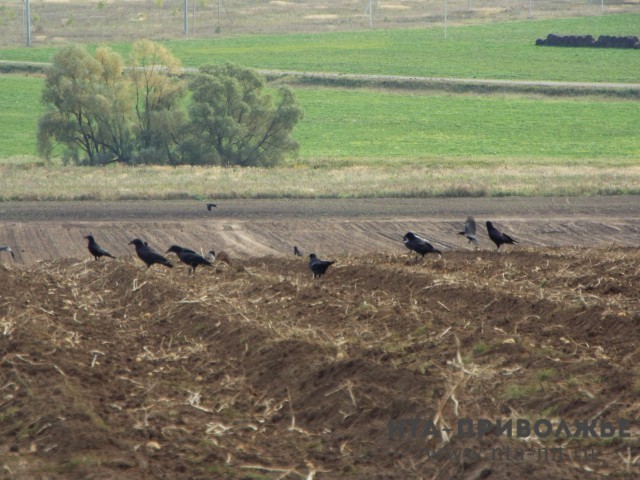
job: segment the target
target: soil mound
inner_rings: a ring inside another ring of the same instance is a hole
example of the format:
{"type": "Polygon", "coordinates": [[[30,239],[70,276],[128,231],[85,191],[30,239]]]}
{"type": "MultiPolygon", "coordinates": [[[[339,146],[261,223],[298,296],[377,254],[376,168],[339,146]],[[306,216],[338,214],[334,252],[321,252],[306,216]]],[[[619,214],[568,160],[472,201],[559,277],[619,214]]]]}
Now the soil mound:
{"type": "Polygon", "coordinates": [[[417,261],[410,255],[338,255],[325,277],[314,281],[305,259],[272,257],[237,259],[188,275],[188,268],[144,268],[133,256],[104,261],[66,259],[0,267],[0,477],[16,479],[56,478],[183,479],[306,478],[465,479],[634,477],[638,475],[640,391],[637,339],[640,322],[640,251],[636,248],[522,248],[501,252],[455,251],[417,261]],[[471,438],[460,434],[459,422],[503,421],[546,419],[556,431],[564,421],[575,434],[578,422],[612,423],[630,419],[629,438],[555,435],[498,435],[495,427],[471,438]]]}

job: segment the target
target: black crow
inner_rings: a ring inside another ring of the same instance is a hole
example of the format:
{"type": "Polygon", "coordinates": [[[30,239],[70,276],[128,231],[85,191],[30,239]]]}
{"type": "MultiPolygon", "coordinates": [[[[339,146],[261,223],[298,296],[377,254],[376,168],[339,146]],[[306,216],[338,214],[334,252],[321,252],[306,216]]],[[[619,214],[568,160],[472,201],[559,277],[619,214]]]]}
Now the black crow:
{"type": "Polygon", "coordinates": [[[147,266],[147,268],[156,263],[158,263],[170,268],[172,268],[173,264],[163,256],[154,250],[145,242],[137,238],[128,243],[135,245],[136,252],[138,256],[147,266]]]}
{"type": "Polygon", "coordinates": [[[195,274],[196,267],[199,265],[212,266],[211,262],[195,252],[195,251],[175,245],[172,245],[167,251],[166,253],[172,252],[177,254],[178,258],[184,263],[191,267],[191,273],[195,274]]]}
{"type": "Polygon", "coordinates": [[[103,256],[107,256],[115,259],[115,257],[107,251],[105,250],[97,243],[92,235],[88,235],[83,238],[88,239],[88,247],[89,251],[96,261],[103,256]]]}
{"type": "Polygon", "coordinates": [[[318,259],[315,253],[311,253],[309,256],[309,267],[313,273],[314,278],[318,278],[325,274],[327,270],[331,265],[335,263],[335,261],[330,261],[322,260],[318,259]]]}
{"type": "Polygon", "coordinates": [[[406,247],[410,250],[414,251],[423,257],[429,253],[436,253],[441,254],[441,251],[436,249],[428,242],[424,239],[416,235],[412,232],[407,232],[403,238],[404,243],[406,247]]]}
{"type": "Polygon", "coordinates": [[[302,253],[298,248],[297,246],[294,246],[294,250],[293,251],[295,256],[302,257],[302,253]]]}
{"type": "Polygon", "coordinates": [[[0,246],[0,252],[6,251],[4,252],[9,252],[14,260],[15,260],[15,254],[13,250],[8,246],[0,246]]]}
{"type": "Polygon", "coordinates": [[[470,215],[465,222],[464,227],[464,231],[459,232],[460,235],[464,235],[468,240],[476,245],[479,243],[476,237],[476,224],[474,218],[470,215]]]}
{"type": "Polygon", "coordinates": [[[213,203],[208,203],[207,206],[208,211],[209,211],[213,210],[211,209],[217,207],[217,205],[213,203]]]}
{"type": "Polygon", "coordinates": [[[501,232],[493,226],[492,222],[488,221],[486,223],[487,230],[490,238],[496,245],[498,251],[502,244],[517,244],[518,242],[506,234],[501,232]]]}

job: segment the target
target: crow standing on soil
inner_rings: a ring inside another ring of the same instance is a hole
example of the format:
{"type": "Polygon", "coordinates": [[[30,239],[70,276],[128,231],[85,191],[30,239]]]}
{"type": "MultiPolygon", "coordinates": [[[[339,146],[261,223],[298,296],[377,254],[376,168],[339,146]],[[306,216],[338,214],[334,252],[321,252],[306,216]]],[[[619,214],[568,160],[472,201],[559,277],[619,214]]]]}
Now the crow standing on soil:
{"type": "Polygon", "coordinates": [[[213,203],[208,203],[207,205],[207,209],[208,211],[212,211],[212,207],[213,208],[217,207],[217,205],[213,203]]]}
{"type": "Polygon", "coordinates": [[[313,273],[313,278],[318,278],[325,274],[327,270],[331,265],[335,263],[335,261],[330,261],[322,260],[318,259],[315,253],[311,253],[309,256],[309,267],[313,273]]]}
{"type": "Polygon", "coordinates": [[[14,260],[15,260],[15,254],[13,250],[8,246],[0,246],[0,252],[9,252],[14,260]]]}
{"type": "Polygon", "coordinates": [[[441,251],[436,249],[428,242],[424,239],[416,235],[412,231],[407,232],[403,238],[403,241],[407,249],[414,251],[419,254],[423,257],[429,253],[436,253],[441,254],[441,251]]]}
{"type": "Polygon", "coordinates": [[[469,243],[473,243],[478,246],[478,241],[476,237],[476,223],[473,217],[469,216],[465,222],[464,227],[464,231],[459,232],[460,235],[464,235],[469,241],[469,243]]]}
{"type": "Polygon", "coordinates": [[[488,221],[486,223],[487,230],[490,238],[496,245],[498,251],[502,244],[517,244],[518,242],[506,234],[503,233],[493,226],[492,222],[488,221]]]}
{"type": "Polygon", "coordinates": [[[178,258],[184,263],[191,267],[190,273],[195,274],[197,265],[212,266],[211,262],[195,252],[195,251],[176,245],[172,245],[167,251],[166,253],[172,252],[177,254],[178,258]]]}
{"type": "Polygon", "coordinates": [[[99,258],[103,256],[107,256],[115,259],[115,257],[107,251],[100,246],[94,239],[93,235],[88,235],[83,238],[88,239],[88,249],[91,254],[95,260],[99,260],[99,258]]]}
{"type": "Polygon", "coordinates": [[[158,263],[170,268],[172,268],[173,264],[163,256],[154,250],[145,242],[137,238],[128,243],[135,245],[136,252],[138,256],[147,266],[147,268],[156,263],[158,263]]]}
{"type": "Polygon", "coordinates": [[[294,247],[293,251],[295,256],[302,257],[302,252],[297,248],[299,247],[295,246],[294,247]]]}

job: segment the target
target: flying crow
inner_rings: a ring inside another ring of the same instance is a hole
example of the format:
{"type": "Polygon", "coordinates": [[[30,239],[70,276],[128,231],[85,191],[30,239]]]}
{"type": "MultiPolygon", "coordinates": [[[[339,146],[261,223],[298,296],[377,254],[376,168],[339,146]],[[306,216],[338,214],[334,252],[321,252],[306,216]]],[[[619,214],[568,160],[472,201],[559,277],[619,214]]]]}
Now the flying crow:
{"type": "Polygon", "coordinates": [[[213,203],[208,203],[207,206],[207,210],[209,211],[213,210],[211,209],[217,207],[217,205],[213,203]]]}
{"type": "Polygon", "coordinates": [[[299,247],[295,246],[294,247],[293,251],[295,256],[302,257],[302,252],[297,248],[299,247]]]}
{"type": "Polygon", "coordinates": [[[403,238],[404,243],[406,247],[410,250],[414,251],[423,257],[428,253],[436,253],[441,254],[441,251],[436,249],[428,242],[424,239],[416,235],[412,232],[407,232],[403,238]]]}
{"type": "Polygon", "coordinates": [[[335,263],[335,261],[330,261],[322,260],[318,259],[315,253],[311,253],[309,256],[309,267],[313,273],[314,278],[318,278],[325,274],[327,270],[331,265],[335,263]]]}
{"type": "Polygon", "coordinates": [[[115,259],[115,257],[107,251],[105,250],[97,243],[92,235],[88,235],[83,238],[88,239],[88,247],[89,251],[96,261],[103,256],[107,256],[115,259]]]}
{"type": "Polygon", "coordinates": [[[479,243],[476,237],[476,224],[474,218],[470,215],[465,222],[464,227],[464,231],[459,232],[460,235],[464,235],[468,240],[476,245],[479,243]]]}
{"type": "Polygon", "coordinates": [[[502,244],[514,244],[519,243],[508,235],[501,232],[493,226],[492,222],[488,221],[486,223],[487,230],[490,238],[496,245],[498,251],[502,244]]]}
{"type": "Polygon", "coordinates": [[[212,266],[211,262],[195,252],[195,251],[175,245],[172,245],[167,251],[166,253],[172,252],[177,254],[178,258],[184,263],[191,267],[191,273],[195,274],[196,267],[199,265],[212,266]]]}
{"type": "Polygon", "coordinates": [[[147,266],[147,268],[156,263],[158,263],[170,268],[172,268],[173,264],[163,256],[154,250],[145,242],[137,238],[128,243],[135,245],[136,252],[138,256],[147,266]]]}
{"type": "Polygon", "coordinates": [[[0,252],[1,252],[5,251],[10,253],[13,259],[15,260],[15,254],[13,250],[8,246],[0,246],[0,252]]]}

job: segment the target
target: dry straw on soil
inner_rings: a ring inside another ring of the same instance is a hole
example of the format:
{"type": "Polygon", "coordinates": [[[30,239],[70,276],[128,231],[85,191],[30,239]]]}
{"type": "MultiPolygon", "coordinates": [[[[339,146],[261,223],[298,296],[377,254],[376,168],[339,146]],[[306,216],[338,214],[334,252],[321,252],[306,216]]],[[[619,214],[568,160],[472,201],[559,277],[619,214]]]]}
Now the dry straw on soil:
{"type": "Polygon", "coordinates": [[[506,253],[459,251],[417,261],[404,255],[342,256],[321,281],[313,281],[304,260],[269,257],[219,263],[190,277],[186,267],[147,270],[132,258],[104,261],[57,260],[24,267],[0,266],[0,378],[2,422],[0,449],[2,468],[12,478],[33,478],[54,473],[59,479],[93,476],[125,478],[397,478],[534,478],[565,479],[637,473],[640,448],[634,423],[631,439],[562,439],[551,444],[533,438],[526,441],[488,435],[477,440],[444,435],[423,440],[388,438],[389,419],[430,418],[440,427],[455,426],[459,418],[582,420],[635,419],[640,412],[636,338],[639,320],[640,254],[637,249],[519,249],[506,253]],[[489,459],[494,447],[534,449],[544,446],[590,446],[598,450],[598,461],[506,463],[489,459]],[[483,458],[462,462],[427,458],[426,451],[447,447],[476,449],[483,458]]]}

